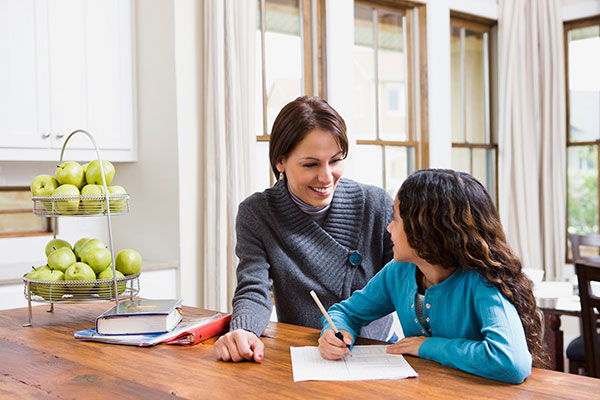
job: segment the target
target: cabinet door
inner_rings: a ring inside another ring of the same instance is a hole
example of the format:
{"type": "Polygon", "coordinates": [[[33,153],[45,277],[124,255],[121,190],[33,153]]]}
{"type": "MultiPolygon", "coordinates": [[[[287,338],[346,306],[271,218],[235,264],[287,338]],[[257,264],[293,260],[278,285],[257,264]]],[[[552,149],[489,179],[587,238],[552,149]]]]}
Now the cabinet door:
{"type": "MultiPolygon", "coordinates": [[[[132,0],[0,0],[0,159],[13,160],[58,160],[57,150],[61,148],[68,134],[77,129],[85,129],[93,135],[99,147],[109,159],[124,161],[135,159],[135,118],[133,76],[133,29],[132,0]]],[[[76,149],[73,153],[65,152],[65,159],[89,160],[97,157],[89,140],[85,135],[76,135],[69,141],[68,149],[76,149]]]]}
{"type": "Polygon", "coordinates": [[[24,148],[30,147],[47,148],[51,147],[49,104],[46,31],[45,4],[29,0],[0,0],[0,144],[7,147],[24,148]]]}
{"type": "MultiPolygon", "coordinates": [[[[53,141],[51,146],[58,149],[62,146],[67,134],[76,129],[83,129],[93,134],[100,149],[125,149],[133,147],[133,116],[131,2],[115,0],[60,0],[50,2],[48,6],[49,55],[53,141]]],[[[69,149],[89,149],[91,144],[85,135],[76,135],[69,142],[69,149]]]]}

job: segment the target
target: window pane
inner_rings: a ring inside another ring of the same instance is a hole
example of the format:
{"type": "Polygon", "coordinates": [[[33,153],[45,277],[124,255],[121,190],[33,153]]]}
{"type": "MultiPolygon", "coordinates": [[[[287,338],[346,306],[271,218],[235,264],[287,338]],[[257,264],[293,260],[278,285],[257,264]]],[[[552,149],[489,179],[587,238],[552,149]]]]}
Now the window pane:
{"type": "Polygon", "coordinates": [[[382,147],[375,145],[356,145],[353,149],[352,159],[355,164],[361,166],[355,169],[354,179],[361,183],[365,183],[383,187],[383,174],[382,167],[383,163],[382,152],[382,147]]]}
{"type": "Polygon", "coordinates": [[[452,147],[452,169],[464,172],[471,173],[470,164],[470,149],[461,147],[460,148],[456,148],[452,147]]]}
{"type": "Polygon", "coordinates": [[[253,171],[252,176],[256,178],[254,179],[255,186],[252,191],[253,192],[262,191],[271,186],[270,180],[271,174],[271,170],[269,158],[269,142],[257,141],[255,145],[255,168],[253,171]]]}
{"type": "Polygon", "coordinates": [[[262,57],[261,53],[262,45],[261,40],[260,21],[256,33],[256,54],[255,58],[256,62],[255,75],[256,88],[255,93],[255,126],[254,135],[261,135],[267,133],[271,127],[267,127],[267,132],[265,132],[263,121],[263,102],[262,79],[262,57]]]}
{"type": "Polygon", "coordinates": [[[600,25],[596,25],[569,31],[568,65],[569,71],[569,115],[570,123],[569,130],[570,134],[569,140],[573,142],[580,141],[592,141],[600,139],[600,75],[597,71],[600,71],[600,25]]]}
{"type": "Polygon", "coordinates": [[[451,29],[451,41],[450,45],[451,57],[451,118],[452,142],[459,143],[464,143],[464,135],[462,129],[462,120],[463,116],[462,112],[463,108],[462,103],[461,58],[460,27],[453,26],[451,29]]]}
{"type": "Polygon", "coordinates": [[[355,95],[353,100],[354,108],[354,112],[351,119],[351,128],[357,137],[363,139],[376,139],[376,118],[375,77],[374,43],[373,34],[372,9],[358,6],[355,6],[353,61],[354,86],[355,95]]]}
{"type": "Polygon", "coordinates": [[[591,146],[572,146],[568,148],[568,232],[575,234],[585,234],[598,233],[598,150],[596,145],[591,146]]]}
{"type": "Polygon", "coordinates": [[[0,214],[0,232],[30,231],[31,230],[41,230],[45,229],[43,225],[43,218],[38,217],[33,214],[33,212],[25,212],[27,213],[0,214]]]}
{"type": "Polygon", "coordinates": [[[9,191],[0,191],[0,210],[31,209],[33,214],[33,205],[31,192],[28,190],[14,190],[9,191]]]}
{"type": "Polygon", "coordinates": [[[395,196],[402,183],[411,171],[414,171],[414,152],[412,148],[393,146],[385,146],[386,164],[386,189],[393,198],[395,196]]]}
{"type": "Polygon", "coordinates": [[[34,216],[32,209],[33,209],[32,195],[28,188],[20,190],[0,191],[0,210],[26,210],[28,211],[13,213],[0,213],[0,233],[5,232],[9,232],[35,230],[46,230],[45,219],[34,216]]]}
{"type": "Polygon", "coordinates": [[[266,24],[265,43],[267,106],[267,127],[269,132],[277,115],[283,106],[302,94],[302,44],[300,36],[300,21],[298,0],[272,0],[266,2],[266,24]]]}
{"type": "Polygon", "coordinates": [[[473,143],[485,143],[485,108],[486,104],[484,82],[484,38],[483,33],[475,32],[467,29],[465,43],[465,117],[466,137],[468,142],[473,143]]]}
{"type": "Polygon", "coordinates": [[[490,183],[490,177],[488,165],[488,149],[473,148],[471,153],[473,158],[472,169],[472,175],[487,189],[490,183]]]}
{"type": "Polygon", "coordinates": [[[405,58],[403,42],[402,15],[378,10],[377,15],[378,72],[379,120],[380,138],[386,140],[407,140],[406,99],[405,83],[406,79],[405,64],[405,58]]]}

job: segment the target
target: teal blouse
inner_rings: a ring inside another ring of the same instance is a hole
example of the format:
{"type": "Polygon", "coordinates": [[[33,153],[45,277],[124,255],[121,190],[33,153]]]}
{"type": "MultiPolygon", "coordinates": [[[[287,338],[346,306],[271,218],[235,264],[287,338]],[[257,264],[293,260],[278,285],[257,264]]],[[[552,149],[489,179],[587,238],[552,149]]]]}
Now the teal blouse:
{"type": "MultiPolygon", "coordinates": [[[[424,319],[430,324],[431,336],[420,323],[415,311],[415,299],[417,288],[414,264],[397,262],[392,260],[360,290],[354,292],[351,297],[330,307],[329,313],[338,329],[350,332],[354,339],[362,326],[396,310],[406,338],[416,336],[430,336],[419,348],[419,357],[432,360],[483,377],[515,384],[522,383],[531,372],[532,359],[528,349],[524,331],[520,318],[515,308],[501,293],[497,288],[476,272],[458,269],[442,283],[433,286],[426,290],[424,302],[424,319]]],[[[328,322],[322,318],[324,330],[330,328],[328,322]]]]}

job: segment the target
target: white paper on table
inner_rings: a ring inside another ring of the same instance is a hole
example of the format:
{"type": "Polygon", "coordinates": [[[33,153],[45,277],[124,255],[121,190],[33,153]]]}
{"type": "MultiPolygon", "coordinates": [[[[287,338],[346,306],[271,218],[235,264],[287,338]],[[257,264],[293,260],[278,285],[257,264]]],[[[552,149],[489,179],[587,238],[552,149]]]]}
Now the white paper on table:
{"type": "Polygon", "coordinates": [[[326,360],[321,357],[317,347],[312,346],[300,347],[290,347],[294,382],[310,380],[341,381],[356,380],[399,379],[419,376],[401,354],[386,354],[387,345],[360,345],[352,347],[352,355],[339,360],[326,360]]]}

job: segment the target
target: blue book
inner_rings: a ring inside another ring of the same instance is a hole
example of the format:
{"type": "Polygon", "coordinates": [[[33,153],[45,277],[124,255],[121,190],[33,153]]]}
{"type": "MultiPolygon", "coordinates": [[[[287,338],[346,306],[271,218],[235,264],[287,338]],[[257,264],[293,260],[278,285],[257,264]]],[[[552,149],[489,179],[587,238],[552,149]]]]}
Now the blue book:
{"type": "Polygon", "coordinates": [[[156,334],[165,333],[171,331],[182,319],[181,309],[182,299],[164,299],[156,300],[143,299],[139,300],[129,300],[121,302],[97,317],[95,331],[102,335],[123,335],[146,334],[156,334]]]}

